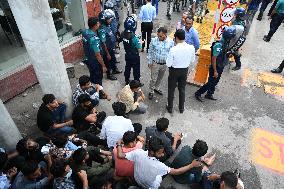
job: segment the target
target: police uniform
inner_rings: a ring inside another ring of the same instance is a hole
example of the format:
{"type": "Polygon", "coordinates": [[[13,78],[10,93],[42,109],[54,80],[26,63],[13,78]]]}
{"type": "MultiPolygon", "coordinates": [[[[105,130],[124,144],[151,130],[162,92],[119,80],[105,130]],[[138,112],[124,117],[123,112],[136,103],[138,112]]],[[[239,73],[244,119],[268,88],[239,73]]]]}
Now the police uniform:
{"type": "MultiPolygon", "coordinates": [[[[233,39],[230,43],[231,44],[236,43],[238,39],[241,35],[244,35],[245,27],[245,22],[241,19],[237,19],[232,22],[232,25],[236,25],[237,33],[237,38],[236,36],[234,41],[233,39]]],[[[237,70],[241,68],[241,53],[240,55],[239,51],[234,51],[236,52],[232,52],[232,56],[233,55],[235,60],[236,66],[233,70],[237,70]]]]}
{"type": "Polygon", "coordinates": [[[117,71],[117,68],[115,64],[116,62],[115,51],[114,51],[116,44],[116,37],[112,30],[110,25],[106,25],[102,24],[99,30],[99,34],[101,37],[101,41],[105,43],[109,53],[111,57],[111,60],[107,60],[107,56],[105,52],[103,57],[104,61],[106,64],[108,74],[110,74],[115,71],[117,71]]]}
{"type": "Polygon", "coordinates": [[[126,62],[124,75],[126,84],[128,84],[130,80],[130,76],[131,68],[133,69],[133,74],[134,80],[140,81],[140,58],[138,49],[141,49],[142,47],[141,43],[140,43],[139,39],[134,33],[130,32],[125,32],[125,30],[122,34],[122,39],[125,51],[125,60],[126,62]]]}
{"type": "Polygon", "coordinates": [[[218,73],[218,77],[216,78],[214,78],[214,70],[212,65],[210,66],[209,71],[209,75],[208,82],[201,87],[197,92],[196,90],[195,96],[200,96],[206,92],[207,90],[207,95],[205,96],[212,97],[215,91],[215,88],[219,81],[221,77],[221,75],[225,66],[227,59],[224,49],[223,42],[221,41],[218,42],[215,42],[211,48],[211,57],[213,56],[217,57],[216,62],[216,70],[218,73]]]}
{"type": "Polygon", "coordinates": [[[95,32],[90,29],[87,29],[82,32],[82,38],[84,51],[86,59],[86,61],[90,74],[90,79],[92,83],[102,85],[103,72],[102,68],[100,64],[96,58],[95,54],[101,52],[100,41],[100,39],[95,32]]]}

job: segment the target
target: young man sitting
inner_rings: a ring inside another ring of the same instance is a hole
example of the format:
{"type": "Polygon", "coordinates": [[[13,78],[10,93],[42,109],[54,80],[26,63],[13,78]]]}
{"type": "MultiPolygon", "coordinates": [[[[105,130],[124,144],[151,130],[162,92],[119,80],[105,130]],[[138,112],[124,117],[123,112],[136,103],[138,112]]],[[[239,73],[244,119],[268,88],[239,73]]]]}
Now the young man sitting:
{"type": "Polygon", "coordinates": [[[162,181],[162,177],[167,174],[174,175],[178,175],[190,170],[196,167],[200,167],[201,163],[196,160],[193,161],[189,164],[183,167],[177,169],[171,168],[167,166],[163,163],[158,160],[160,158],[164,156],[164,147],[162,141],[158,138],[151,138],[149,142],[149,148],[147,152],[141,149],[137,149],[127,153],[124,153],[122,147],[122,141],[120,140],[117,144],[118,158],[127,159],[134,162],[134,177],[136,181],[140,187],[145,188],[158,189],[162,181]]]}
{"type": "MultiPolygon", "coordinates": [[[[127,177],[134,178],[134,163],[128,160],[124,159],[119,159],[117,156],[117,148],[114,148],[113,152],[115,163],[115,175],[119,177],[127,177]]],[[[143,137],[137,136],[138,135],[134,132],[132,131],[128,131],[124,133],[122,140],[124,145],[123,145],[122,149],[124,153],[127,153],[137,149],[142,149],[143,146],[145,141],[143,137]]]]}
{"type": "Polygon", "coordinates": [[[124,103],[120,102],[116,102],[112,104],[112,107],[114,111],[115,116],[108,116],[105,120],[102,127],[101,131],[100,136],[101,139],[105,139],[107,140],[107,144],[109,148],[113,148],[118,140],[122,138],[123,134],[128,131],[134,131],[138,136],[142,129],[142,128],[141,124],[132,124],[131,120],[124,117],[126,112],[126,107],[124,103]]]}
{"type": "Polygon", "coordinates": [[[146,141],[149,141],[151,137],[156,137],[160,138],[163,142],[165,151],[165,156],[160,159],[160,161],[164,162],[165,161],[172,156],[174,152],[178,147],[181,143],[181,133],[177,133],[173,136],[171,135],[173,134],[167,131],[169,125],[169,121],[167,118],[161,117],[163,118],[159,118],[156,122],[156,126],[148,127],[147,127],[145,131],[146,133],[146,141]]]}
{"type": "Polygon", "coordinates": [[[58,101],[53,94],[45,94],[42,99],[43,102],[40,107],[37,114],[37,124],[39,129],[44,132],[50,135],[55,133],[66,134],[70,134],[74,132],[74,129],[70,126],[74,125],[72,120],[66,121],[65,119],[66,105],[63,103],[58,101]]]}
{"type": "Polygon", "coordinates": [[[126,111],[127,115],[129,113],[143,114],[146,113],[147,107],[143,102],[145,100],[145,96],[142,90],[141,89],[142,85],[139,81],[133,80],[127,85],[119,92],[117,96],[119,101],[125,104],[126,106],[126,111]]]}
{"type": "MultiPolygon", "coordinates": [[[[184,166],[190,163],[196,159],[198,159],[201,163],[207,167],[211,165],[215,159],[215,155],[212,156],[208,158],[204,158],[203,156],[207,153],[208,149],[207,143],[201,140],[197,140],[192,148],[189,146],[184,146],[179,153],[175,158],[172,163],[171,166],[175,168],[179,168],[184,166]]],[[[200,182],[202,178],[202,173],[204,173],[203,167],[198,167],[185,172],[184,174],[178,175],[173,176],[174,180],[179,183],[182,184],[191,184],[200,182]]]]}
{"type": "Polygon", "coordinates": [[[86,94],[90,96],[91,100],[93,106],[97,106],[99,103],[99,99],[104,99],[111,100],[111,98],[108,94],[103,91],[103,87],[101,85],[97,84],[92,84],[90,80],[90,77],[86,75],[84,75],[79,78],[79,83],[73,93],[72,98],[72,99],[74,106],[77,106],[78,104],[78,97],[82,94],[86,94]]]}

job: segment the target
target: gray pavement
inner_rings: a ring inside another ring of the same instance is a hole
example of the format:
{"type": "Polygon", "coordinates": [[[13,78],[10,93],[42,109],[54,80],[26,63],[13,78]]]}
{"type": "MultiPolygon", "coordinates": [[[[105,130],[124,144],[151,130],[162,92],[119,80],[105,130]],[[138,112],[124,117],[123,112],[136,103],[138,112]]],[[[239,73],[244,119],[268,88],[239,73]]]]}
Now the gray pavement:
{"type": "MultiPolygon", "coordinates": [[[[269,22],[265,16],[264,20],[260,22],[255,20],[252,25],[248,39],[242,49],[243,57],[242,55],[243,66],[242,70],[235,72],[231,71],[227,68],[222,77],[215,94],[219,101],[206,101],[202,103],[195,100],[193,94],[199,88],[191,85],[187,85],[186,90],[186,108],[184,113],[180,114],[177,107],[178,99],[175,99],[176,105],[173,114],[167,113],[165,107],[167,99],[167,74],[164,78],[161,89],[164,91],[164,96],[155,96],[152,101],[146,100],[146,104],[150,107],[145,115],[133,116],[129,117],[133,120],[141,122],[144,128],[155,124],[156,119],[163,116],[169,118],[170,122],[169,130],[173,132],[179,132],[186,133],[187,137],[182,142],[182,146],[187,145],[193,145],[197,139],[203,139],[208,143],[209,149],[209,153],[216,153],[216,159],[215,164],[211,167],[212,171],[220,173],[227,170],[232,170],[239,168],[246,188],[253,189],[277,189],[284,188],[284,175],[276,172],[255,163],[252,158],[253,154],[252,148],[255,144],[252,142],[253,134],[253,129],[258,128],[284,136],[284,122],[282,98],[272,96],[264,93],[263,88],[256,87],[256,80],[250,78],[245,81],[248,83],[242,84],[245,70],[249,69],[256,74],[263,71],[268,71],[272,68],[278,66],[284,57],[284,29],[282,25],[269,43],[263,42],[262,37],[268,32],[269,26],[269,22]]],[[[38,136],[40,133],[36,127],[36,116],[37,108],[41,101],[42,92],[39,85],[35,85],[23,94],[12,99],[5,104],[16,124],[24,136],[29,135],[38,136]]],[[[113,99],[110,102],[101,100],[100,107],[110,115],[112,114],[111,107],[111,103],[115,101],[118,89],[122,88],[124,84],[124,79],[123,74],[118,76],[118,81],[114,81],[104,80],[104,88],[111,94],[113,99]]],[[[155,28],[164,25],[169,26],[173,32],[175,24],[180,17],[181,13],[174,13],[171,21],[166,20],[166,3],[160,2],[159,16],[155,21],[155,28]]],[[[142,88],[147,95],[150,73],[147,66],[146,57],[146,53],[141,53],[141,64],[142,82],[146,85],[142,88]]],[[[83,74],[88,74],[87,68],[80,64],[75,64],[75,70],[76,78],[70,80],[73,89],[77,83],[77,79],[83,74]]],[[[169,175],[163,182],[164,186],[174,186],[179,189],[186,188],[190,186],[176,184],[169,175]]],[[[124,68],[124,55],[121,53],[119,68],[124,68]]],[[[136,33],[141,33],[139,28],[136,33]]],[[[178,96],[177,89],[176,96],[178,96]]]]}

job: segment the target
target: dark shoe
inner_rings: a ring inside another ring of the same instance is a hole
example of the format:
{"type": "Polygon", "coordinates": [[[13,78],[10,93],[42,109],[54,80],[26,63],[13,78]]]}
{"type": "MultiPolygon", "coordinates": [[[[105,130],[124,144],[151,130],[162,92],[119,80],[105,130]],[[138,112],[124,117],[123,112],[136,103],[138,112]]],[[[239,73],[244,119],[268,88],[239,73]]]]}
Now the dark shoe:
{"type": "Polygon", "coordinates": [[[236,169],[233,173],[239,178],[241,178],[240,170],[238,169],[236,169]]]}
{"type": "Polygon", "coordinates": [[[257,20],[261,21],[263,16],[263,12],[260,12],[257,18],[257,20]]]}
{"type": "Polygon", "coordinates": [[[163,95],[163,92],[161,90],[155,89],[154,88],[154,92],[160,95],[163,95]]]}
{"type": "Polygon", "coordinates": [[[237,66],[236,66],[233,68],[231,69],[235,71],[240,70],[241,67],[237,66]]]}
{"type": "Polygon", "coordinates": [[[202,95],[195,94],[196,101],[197,100],[201,102],[203,102],[203,100],[201,96],[202,95]]]}
{"type": "Polygon", "coordinates": [[[148,53],[148,49],[146,49],[146,53],[148,53]]]}
{"type": "Polygon", "coordinates": [[[143,49],[142,47],[141,52],[144,52],[144,48],[143,49]]]}
{"type": "Polygon", "coordinates": [[[118,74],[122,73],[122,71],[117,69],[113,71],[112,74],[118,74]]]}
{"type": "Polygon", "coordinates": [[[172,108],[169,108],[167,104],[166,108],[168,112],[168,113],[172,113],[172,108]]]}
{"type": "Polygon", "coordinates": [[[270,71],[273,73],[280,73],[284,70],[283,69],[277,68],[270,71]]]}
{"type": "Polygon", "coordinates": [[[114,75],[110,74],[111,75],[107,75],[107,79],[112,80],[117,80],[117,79],[114,75]]]}
{"type": "Polygon", "coordinates": [[[212,96],[214,95],[205,95],[206,100],[207,99],[216,101],[217,99],[212,96]]]}
{"type": "Polygon", "coordinates": [[[184,112],[184,109],[181,109],[179,110],[181,114],[184,112]]]}
{"type": "Polygon", "coordinates": [[[153,98],[153,93],[149,93],[149,97],[148,95],[149,100],[152,100],[153,98]]]}
{"type": "Polygon", "coordinates": [[[265,42],[269,42],[271,38],[272,37],[270,37],[267,35],[266,34],[263,38],[263,39],[265,42]]]}

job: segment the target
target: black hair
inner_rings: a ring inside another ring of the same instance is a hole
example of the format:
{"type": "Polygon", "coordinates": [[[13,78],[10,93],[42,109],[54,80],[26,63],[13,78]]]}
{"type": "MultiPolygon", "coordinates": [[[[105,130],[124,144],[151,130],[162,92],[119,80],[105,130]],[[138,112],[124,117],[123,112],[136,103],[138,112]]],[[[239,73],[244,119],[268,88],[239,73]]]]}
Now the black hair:
{"type": "Polygon", "coordinates": [[[230,189],[234,189],[236,188],[238,183],[238,179],[237,175],[232,172],[228,171],[224,172],[221,175],[221,181],[225,181],[224,182],[226,186],[232,188],[230,189]]]}
{"type": "Polygon", "coordinates": [[[108,185],[108,184],[112,184],[112,176],[110,174],[106,174],[101,176],[98,178],[99,177],[95,177],[95,178],[91,180],[90,184],[90,188],[95,189],[102,189],[108,185]]]}
{"type": "Polygon", "coordinates": [[[161,32],[166,34],[167,33],[167,29],[164,27],[160,27],[157,31],[159,34],[161,32]]]}
{"type": "Polygon", "coordinates": [[[174,35],[174,37],[179,39],[180,40],[184,40],[185,38],[185,31],[183,29],[180,29],[176,30],[176,31],[174,35]]]}
{"type": "Polygon", "coordinates": [[[68,164],[67,161],[66,161],[62,159],[59,159],[55,160],[52,164],[52,165],[50,169],[51,174],[56,178],[61,177],[63,177],[65,173],[65,169],[68,164]]]}
{"type": "Polygon", "coordinates": [[[164,148],[164,146],[162,140],[157,137],[152,137],[149,141],[149,146],[148,144],[149,148],[149,151],[151,151],[155,153],[155,152],[159,151],[159,150],[164,148]]]}
{"type": "Polygon", "coordinates": [[[28,155],[28,151],[26,147],[27,139],[28,138],[23,138],[21,139],[20,139],[16,145],[16,149],[19,154],[20,155],[24,157],[27,157],[28,155]]]}
{"type": "Polygon", "coordinates": [[[79,85],[82,86],[83,86],[90,82],[90,77],[86,75],[84,75],[80,77],[79,80],[79,85]]]}
{"type": "Polygon", "coordinates": [[[27,176],[34,173],[39,167],[37,162],[35,161],[27,161],[23,166],[21,171],[25,177],[26,176],[27,176]]]}
{"type": "Polygon", "coordinates": [[[8,156],[7,153],[3,152],[0,152],[0,172],[2,172],[6,165],[8,160],[8,156]]]}
{"type": "Polygon", "coordinates": [[[79,104],[84,103],[90,101],[91,101],[90,96],[89,95],[84,93],[85,94],[81,94],[78,98],[78,103],[81,103],[79,104]]]}
{"type": "Polygon", "coordinates": [[[75,151],[74,152],[72,156],[73,161],[77,164],[79,165],[82,164],[86,157],[87,153],[87,152],[84,148],[80,148],[75,151]]]}
{"type": "Polygon", "coordinates": [[[169,120],[167,118],[163,117],[161,118],[159,118],[156,122],[156,127],[159,132],[162,132],[167,130],[169,124],[169,120]]]}
{"type": "Polygon", "coordinates": [[[91,29],[98,23],[98,19],[94,17],[90,17],[88,20],[88,25],[89,29],[91,29]]]}
{"type": "Polygon", "coordinates": [[[68,141],[68,136],[64,135],[57,135],[59,136],[55,136],[52,140],[53,144],[59,148],[64,148],[66,144],[68,141]]]}
{"type": "Polygon", "coordinates": [[[188,15],[185,20],[188,19],[194,21],[194,17],[190,15],[188,15]]]}
{"type": "Polygon", "coordinates": [[[151,2],[153,0],[146,0],[147,2],[151,2]]]}
{"type": "Polygon", "coordinates": [[[205,155],[207,153],[208,149],[207,143],[205,141],[201,140],[196,140],[196,141],[192,149],[193,156],[194,155],[198,157],[201,157],[205,155]]]}
{"type": "Polygon", "coordinates": [[[113,110],[115,115],[120,116],[124,116],[126,112],[126,105],[124,103],[120,102],[114,102],[112,105],[113,110]]]}
{"type": "Polygon", "coordinates": [[[135,80],[131,80],[129,84],[131,90],[132,89],[133,89],[141,87],[141,83],[139,81],[135,80]]]}
{"type": "Polygon", "coordinates": [[[42,98],[43,103],[46,105],[53,102],[56,98],[55,97],[53,94],[45,94],[42,98]]]}
{"type": "Polygon", "coordinates": [[[127,145],[130,143],[135,141],[137,137],[137,134],[135,132],[131,131],[126,131],[128,132],[125,132],[122,139],[124,144],[127,145]]]}

